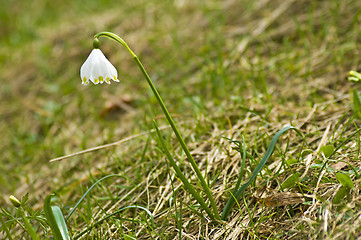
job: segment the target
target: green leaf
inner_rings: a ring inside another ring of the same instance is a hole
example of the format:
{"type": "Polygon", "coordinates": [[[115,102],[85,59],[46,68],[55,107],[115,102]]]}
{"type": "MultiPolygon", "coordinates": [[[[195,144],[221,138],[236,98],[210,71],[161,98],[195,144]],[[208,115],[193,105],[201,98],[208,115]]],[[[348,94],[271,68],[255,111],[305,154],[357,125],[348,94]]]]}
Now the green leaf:
{"type": "Polygon", "coordinates": [[[309,149],[306,149],[304,150],[296,156],[300,157],[304,157],[308,155],[313,153],[313,151],[309,149]]]}
{"type": "Polygon", "coordinates": [[[136,240],[136,238],[132,236],[125,234],[123,234],[123,236],[124,240],[136,240]]]}
{"type": "Polygon", "coordinates": [[[359,93],[355,90],[353,90],[353,108],[354,114],[357,119],[361,119],[361,97],[359,93]]]}
{"type": "Polygon", "coordinates": [[[349,79],[347,80],[355,82],[359,82],[361,80],[359,78],[353,77],[352,76],[347,78],[349,79]]]}
{"type": "Polygon", "coordinates": [[[290,166],[300,161],[297,160],[299,159],[289,159],[286,161],[286,165],[289,166],[290,166]]]}
{"type": "Polygon", "coordinates": [[[60,208],[57,206],[52,206],[51,208],[56,222],[61,234],[63,240],[68,239],[70,240],[70,238],[66,223],[65,222],[63,215],[60,208]]]}
{"type": "Polygon", "coordinates": [[[283,189],[289,188],[295,185],[295,183],[299,180],[300,174],[301,173],[296,173],[294,174],[289,177],[283,182],[281,186],[282,186],[283,189]]]}
{"type": "Polygon", "coordinates": [[[341,202],[346,194],[348,193],[349,189],[350,188],[341,187],[337,192],[333,199],[333,204],[337,204],[341,203],[341,202]]]}
{"type": "Polygon", "coordinates": [[[54,240],[70,240],[70,236],[68,232],[66,224],[64,218],[60,209],[58,206],[52,206],[51,199],[51,198],[55,196],[55,194],[50,194],[45,198],[44,205],[45,216],[54,236],[54,240]]]}
{"type": "Polygon", "coordinates": [[[353,188],[353,182],[349,175],[347,174],[340,173],[336,173],[336,177],[339,182],[341,183],[343,187],[351,189],[353,188]]]}
{"type": "Polygon", "coordinates": [[[334,146],[330,145],[326,145],[320,148],[320,152],[321,152],[326,156],[324,157],[329,158],[331,156],[335,149],[334,146]]]}
{"type": "Polygon", "coordinates": [[[282,129],[276,133],[274,137],[273,137],[269,146],[264,156],[254,170],[253,169],[252,175],[248,181],[239,188],[235,195],[232,194],[228,200],[224,209],[222,213],[221,219],[224,220],[226,219],[235,203],[237,199],[238,200],[245,190],[253,181],[257,176],[272,154],[277,141],[282,134],[288,130],[291,129],[295,130],[298,134],[302,135],[298,130],[291,126],[287,126],[282,129]]]}

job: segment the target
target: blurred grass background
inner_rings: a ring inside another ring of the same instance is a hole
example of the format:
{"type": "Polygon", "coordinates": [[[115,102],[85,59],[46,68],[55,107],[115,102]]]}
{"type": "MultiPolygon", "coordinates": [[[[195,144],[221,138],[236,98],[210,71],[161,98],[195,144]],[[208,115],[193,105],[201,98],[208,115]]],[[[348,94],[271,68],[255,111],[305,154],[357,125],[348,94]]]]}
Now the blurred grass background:
{"type": "MultiPolygon", "coordinates": [[[[142,136],[122,146],[80,156],[50,164],[50,159],[119,140],[148,130],[153,117],[162,122],[162,114],[139,70],[122,47],[106,39],[101,39],[101,49],[118,70],[120,84],[82,87],[78,69],[91,51],[93,35],[100,31],[111,31],[123,37],[144,64],[159,90],[175,120],[179,122],[188,142],[198,144],[214,134],[215,130],[226,130],[237,124],[249,114],[243,109],[253,109],[267,120],[247,125],[242,129],[251,145],[262,152],[266,135],[257,135],[260,129],[276,129],[284,124],[301,123],[316,105],[321,106],[323,119],[330,119],[333,115],[342,113],[350,117],[348,91],[355,86],[345,80],[349,70],[360,68],[360,23],[361,3],[353,0],[339,1],[261,1],[233,0],[189,1],[185,0],[163,1],[126,0],[122,1],[50,1],[46,0],[14,1],[0,0],[0,101],[1,162],[0,169],[0,206],[7,206],[9,195],[30,193],[30,201],[35,208],[41,208],[45,195],[54,190],[70,193],[64,200],[73,203],[79,196],[72,184],[77,181],[85,184],[95,173],[100,174],[120,172],[132,165],[137,171],[136,185],[161,160],[155,159],[139,163],[147,136],[142,136]]],[[[302,130],[312,139],[319,139],[326,124],[313,119],[314,123],[302,130]]]]}
{"type": "Polygon", "coordinates": [[[122,83],[118,85],[85,88],[79,85],[79,68],[91,50],[92,36],[99,31],[108,30],[122,35],[140,57],[160,89],[171,89],[171,91],[164,90],[170,110],[179,113],[189,110],[185,114],[191,115],[205,109],[204,100],[210,99],[219,105],[226,92],[237,92],[244,84],[240,81],[238,85],[227,84],[228,79],[238,77],[224,72],[222,64],[226,53],[224,37],[215,40],[226,16],[222,14],[221,4],[215,1],[209,5],[205,2],[193,3],[179,1],[124,1],[120,2],[102,1],[90,1],[85,4],[81,1],[59,2],[58,1],[39,1],[11,3],[3,0],[4,7],[1,11],[1,44],[2,77],[1,97],[4,106],[1,111],[2,121],[1,127],[5,140],[1,147],[3,164],[0,170],[7,174],[2,174],[3,190],[13,191],[21,181],[33,182],[45,172],[37,172],[38,176],[33,176],[32,170],[48,164],[49,159],[89,147],[116,140],[126,135],[148,128],[136,123],[143,120],[149,108],[155,109],[155,115],[160,113],[150,92],[137,67],[121,48],[106,40],[102,40],[102,49],[117,68],[122,83]],[[140,112],[124,119],[123,113],[105,118],[107,108],[104,103],[110,104],[125,101],[129,108],[140,112]],[[194,29],[212,27],[212,33],[193,33],[194,29]]]}

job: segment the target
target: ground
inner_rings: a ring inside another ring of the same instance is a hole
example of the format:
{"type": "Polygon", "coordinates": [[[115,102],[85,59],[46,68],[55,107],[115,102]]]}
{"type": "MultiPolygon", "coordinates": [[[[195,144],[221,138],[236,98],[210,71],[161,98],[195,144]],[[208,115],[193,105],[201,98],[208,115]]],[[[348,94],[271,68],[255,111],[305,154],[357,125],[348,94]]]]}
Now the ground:
{"type": "Polygon", "coordinates": [[[184,0],[162,1],[127,0],[123,1],[57,1],[39,0],[12,3],[1,0],[0,73],[1,88],[0,131],[2,135],[0,177],[0,204],[3,210],[1,215],[14,239],[28,239],[27,232],[11,218],[17,214],[9,199],[11,194],[20,199],[28,197],[26,205],[32,224],[40,236],[48,239],[52,234],[44,219],[43,206],[45,197],[54,191],[58,197],[57,203],[66,216],[91,185],[103,177],[110,176],[94,187],[67,222],[72,239],[173,239],[355,239],[361,234],[359,157],[360,149],[359,121],[354,115],[351,91],[361,89],[357,83],[347,81],[348,71],[360,69],[361,1],[259,0],[194,1],[184,0]],[[93,36],[99,31],[111,31],[121,36],[139,57],[156,86],[212,192],[218,211],[222,211],[239,177],[243,158],[246,166],[240,180],[245,183],[266,152],[274,135],[285,126],[293,125],[299,132],[290,129],[278,139],[274,152],[256,179],[245,191],[225,221],[212,220],[188,192],[170,167],[159,139],[155,133],[152,120],[156,120],[170,152],[189,181],[209,203],[189,163],[140,70],[124,47],[106,38],[100,38],[100,48],[118,70],[120,83],[82,86],[78,71],[92,49],[93,36]],[[125,207],[138,205],[150,211],[130,208],[96,224],[99,220],[125,207]]]}

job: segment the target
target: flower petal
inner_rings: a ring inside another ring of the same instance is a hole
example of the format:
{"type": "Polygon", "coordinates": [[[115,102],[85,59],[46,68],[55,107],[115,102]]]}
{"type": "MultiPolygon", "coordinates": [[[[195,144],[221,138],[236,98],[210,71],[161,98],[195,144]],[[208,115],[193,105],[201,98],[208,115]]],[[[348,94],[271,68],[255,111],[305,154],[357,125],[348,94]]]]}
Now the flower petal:
{"type": "Polygon", "coordinates": [[[111,64],[101,51],[100,49],[93,49],[92,51],[82,66],[80,70],[80,75],[82,80],[82,84],[87,85],[90,81],[96,84],[102,83],[106,82],[106,83],[110,84],[110,79],[116,82],[120,82],[117,78],[118,76],[116,68],[111,64]]]}

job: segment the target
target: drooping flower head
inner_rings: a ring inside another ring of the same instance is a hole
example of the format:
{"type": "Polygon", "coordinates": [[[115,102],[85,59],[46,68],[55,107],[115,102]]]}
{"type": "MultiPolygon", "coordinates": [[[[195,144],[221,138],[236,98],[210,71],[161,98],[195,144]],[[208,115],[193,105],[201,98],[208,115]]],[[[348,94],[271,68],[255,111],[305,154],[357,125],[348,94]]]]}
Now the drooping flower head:
{"type": "Polygon", "coordinates": [[[117,70],[115,68],[104,55],[99,48],[99,42],[97,38],[95,38],[93,44],[94,48],[82,66],[80,70],[80,74],[82,81],[82,85],[89,85],[89,80],[95,84],[106,82],[106,83],[111,84],[110,79],[119,83],[117,70]]]}

